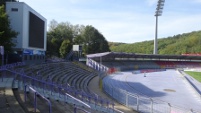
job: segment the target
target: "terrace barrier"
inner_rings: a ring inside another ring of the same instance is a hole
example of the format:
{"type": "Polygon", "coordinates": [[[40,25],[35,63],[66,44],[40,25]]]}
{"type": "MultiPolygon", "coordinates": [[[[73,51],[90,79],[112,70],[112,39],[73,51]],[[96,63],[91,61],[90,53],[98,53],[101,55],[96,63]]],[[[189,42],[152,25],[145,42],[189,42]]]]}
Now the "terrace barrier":
{"type": "Polygon", "coordinates": [[[52,106],[50,101],[45,97],[33,88],[32,87],[28,85],[24,85],[24,96],[25,94],[24,99],[26,103],[27,99],[27,86],[28,88],[29,89],[34,92],[34,112],[36,112],[37,106],[37,97],[36,99],[37,95],[38,95],[48,102],[49,106],[49,108],[48,113],[52,113],[52,111],[51,106],[52,106]]]}
{"type": "Polygon", "coordinates": [[[189,110],[181,108],[178,107],[166,102],[152,99],[152,98],[147,97],[143,95],[138,94],[134,94],[130,93],[125,90],[117,88],[112,86],[108,83],[103,82],[103,90],[109,95],[116,100],[122,104],[139,112],[146,113],[201,113],[196,111],[195,111],[191,109],[189,110]]]}
{"type": "MultiPolygon", "coordinates": [[[[86,93],[82,91],[76,90],[73,88],[69,86],[67,86],[63,84],[58,84],[51,81],[47,81],[41,80],[41,75],[33,76],[28,76],[25,74],[23,69],[15,69],[14,67],[19,65],[14,64],[12,65],[6,66],[2,66],[0,67],[0,71],[7,71],[11,72],[13,76],[15,81],[17,81],[18,87],[18,88],[26,90],[25,86],[34,91],[36,95],[40,93],[43,97],[49,98],[47,97],[53,97],[61,101],[64,101],[66,97],[66,93],[76,98],[69,97],[71,98],[71,102],[74,101],[73,106],[74,104],[76,108],[74,109],[78,110],[82,110],[80,108],[83,106],[87,107],[86,106],[87,103],[90,107],[90,109],[92,108],[96,110],[99,110],[104,112],[113,113],[119,113],[122,111],[116,111],[114,108],[114,104],[108,100],[107,100],[95,95],[86,93]],[[82,102],[77,101],[76,102],[75,98],[81,100],[82,102]]],[[[88,112],[84,108],[83,111],[88,112]]],[[[2,78],[6,75],[0,77],[2,77],[2,78]]]]}

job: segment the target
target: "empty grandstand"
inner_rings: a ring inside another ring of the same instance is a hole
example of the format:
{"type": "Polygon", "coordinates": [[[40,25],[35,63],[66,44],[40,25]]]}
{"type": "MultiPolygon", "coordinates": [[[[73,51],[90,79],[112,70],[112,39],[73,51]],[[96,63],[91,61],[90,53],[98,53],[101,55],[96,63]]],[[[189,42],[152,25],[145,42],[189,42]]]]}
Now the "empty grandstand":
{"type": "Polygon", "coordinates": [[[136,112],[149,113],[201,113],[201,84],[194,79],[182,71],[194,69],[197,70],[201,70],[201,56],[188,54],[178,55],[153,55],[129,53],[107,52],[87,55],[86,65],[73,60],[86,61],[82,59],[78,59],[82,56],[82,46],[78,45],[74,45],[73,48],[66,57],[67,61],[56,59],[52,61],[45,62],[46,42],[46,19],[25,3],[14,0],[9,0],[15,2],[6,2],[6,10],[11,20],[11,26],[20,34],[12,41],[17,45],[14,49],[17,54],[11,55],[10,62],[11,64],[2,65],[0,68],[0,113],[31,113],[35,112],[40,113],[124,113],[136,112]],[[88,88],[90,83],[93,83],[90,85],[97,85],[96,87],[101,94],[104,93],[111,98],[106,98],[98,93],[88,88]],[[98,78],[97,83],[91,82],[94,78],[98,78]],[[124,107],[118,108],[116,102],[117,102],[124,107]],[[126,106],[129,110],[125,111],[121,109],[126,106]]]}
{"type": "Polygon", "coordinates": [[[169,113],[172,112],[188,112],[199,113],[200,108],[195,106],[201,102],[200,98],[199,88],[195,89],[193,88],[198,85],[188,76],[181,71],[184,69],[200,69],[200,56],[170,56],[148,55],[106,52],[107,53],[93,54],[87,56],[87,66],[79,62],[53,62],[31,65],[26,65],[23,63],[8,64],[1,67],[1,90],[2,102],[4,102],[2,112],[11,112],[17,109],[22,112],[50,112],[76,112],[80,113],[85,112],[85,113],[92,112],[121,113],[122,111],[117,110],[113,101],[112,101],[100,96],[87,88],[90,82],[94,77],[99,76],[100,78],[100,83],[105,92],[120,103],[138,112],[152,112],[156,113],[165,112],[169,113]],[[182,93],[184,99],[191,99],[183,106],[175,102],[181,102],[176,99],[182,93]],[[171,100],[166,96],[178,93],[181,92],[171,100]],[[159,86],[156,84],[160,84],[162,91],[153,86],[159,86]],[[194,108],[187,104],[193,102],[194,108]],[[19,104],[16,105],[12,105],[13,100],[14,101],[19,104]],[[194,95],[193,98],[184,95],[194,95]],[[8,98],[7,94],[12,97],[12,99],[8,98]],[[176,84],[172,83],[172,81],[176,81],[176,84]],[[166,73],[170,72],[171,76],[166,73]],[[193,101],[197,99],[197,103],[193,101]],[[9,104],[9,107],[4,105],[9,104]],[[170,87],[168,83],[172,84],[170,87]],[[169,87],[163,86],[165,84],[169,87]],[[145,83],[141,82],[145,80],[145,83]],[[17,106],[19,107],[12,107],[17,106]]]}
{"type": "MultiPolygon", "coordinates": [[[[36,111],[44,113],[51,112],[57,113],[58,112],[67,112],[65,113],[74,112],[83,113],[83,112],[87,113],[92,112],[104,112],[109,113],[109,112],[113,113],[118,111],[114,109],[114,104],[113,102],[103,98],[92,92],[87,88],[88,84],[92,78],[96,76],[97,72],[90,68],[76,62],[72,63],[73,62],[59,62],[55,63],[48,63],[37,65],[33,65],[27,66],[22,63],[10,64],[1,67],[1,86],[5,91],[9,90],[6,88],[14,88],[15,95],[18,97],[17,102],[23,107],[19,109],[24,109],[23,112],[30,111],[36,111]],[[61,107],[55,107],[59,105],[61,107]]],[[[8,91],[12,93],[12,90],[8,91]]],[[[7,109],[6,105],[4,109],[7,109]]],[[[10,107],[13,104],[11,103],[10,107]]],[[[19,112],[14,112],[17,113],[19,112]]]]}
{"type": "Polygon", "coordinates": [[[135,54],[126,53],[108,52],[103,53],[92,54],[87,55],[87,65],[95,69],[106,73],[99,76],[103,79],[101,82],[104,91],[114,99],[128,107],[140,112],[150,113],[154,112],[159,113],[170,113],[174,112],[185,113],[189,112],[196,113],[200,113],[201,97],[199,91],[195,87],[196,85],[200,88],[201,84],[196,82],[197,84],[195,85],[190,82],[195,80],[193,79],[189,80],[182,70],[189,69],[201,69],[201,56],[171,55],[157,55],[135,54]]]}

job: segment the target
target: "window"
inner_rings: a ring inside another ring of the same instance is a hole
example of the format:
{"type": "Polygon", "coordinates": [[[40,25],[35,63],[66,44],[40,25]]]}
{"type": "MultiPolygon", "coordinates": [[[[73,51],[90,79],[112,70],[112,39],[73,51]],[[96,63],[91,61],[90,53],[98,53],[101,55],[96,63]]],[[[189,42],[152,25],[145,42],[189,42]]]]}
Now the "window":
{"type": "Polygon", "coordinates": [[[33,56],[32,55],[28,55],[30,56],[30,59],[31,61],[33,56]]]}
{"type": "Polygon", "coordinates": [[[27,57],[29,56],[25,55],[24,56],[24,60],[27,60],[27,57]]]}
{"type": "Polygon", "coordinates": [[[36,58],[36,55],[33,55],[33,60],[37,59],[36,58]]]}
{"type": "Polygon", "coordinates": [[[14,12],[18,12],[18,8],[11,8],[11,11],[14,12]]]}

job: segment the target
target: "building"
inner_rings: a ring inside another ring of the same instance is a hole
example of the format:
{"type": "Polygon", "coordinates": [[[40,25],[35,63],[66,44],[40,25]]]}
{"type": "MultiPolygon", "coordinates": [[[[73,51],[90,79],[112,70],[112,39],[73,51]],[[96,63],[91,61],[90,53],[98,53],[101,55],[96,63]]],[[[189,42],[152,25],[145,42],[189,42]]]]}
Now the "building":
{"type": "Polygon", "coordinates": [[[13,42],[17,45],[14,47],[15,53],[19,55],[21,60],[22,61],[28,64],[36,63],[40,63],[45,61],[46,43],[47,37],[46,39],[47,24],[47,20],[41,15],[25,3],[23,2],[6,2],[6,11],[8,15],[10,20],[10,24],[12,29],[19,33],[17,37],[13,39],[13,42]]]}

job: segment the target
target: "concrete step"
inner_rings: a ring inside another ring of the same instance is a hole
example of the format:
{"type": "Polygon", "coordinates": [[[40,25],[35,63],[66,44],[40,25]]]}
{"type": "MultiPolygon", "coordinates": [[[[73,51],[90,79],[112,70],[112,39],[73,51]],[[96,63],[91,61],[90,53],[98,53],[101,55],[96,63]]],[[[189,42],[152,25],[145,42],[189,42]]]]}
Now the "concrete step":
{"type": "Polygon", "coordinates": [[[21,106],[20,106],[13,93],[12,89],[8,88],[5,89],[5,94],[7,101],[9,105],[13,112],[14,111],[16,113],[25,113],[21,106]]]}
{"type": "Polygon", "coordinates": [[[11,88],[12,88],[12,85],[14,78],[2,78],[0,82],[0,87],[11,88]]]}
{"type": "MultiPolygon", "coordinates": [[[[57,101],[69,103],[68,104],[74,105],[74,104],[81,107],[87,107],[83,105],[83,104],[68,96],[59,94],[58,92],[52,92],[49,90],[37,87],[32,87],[45,97],[48,98],[50,98],[57,101]]],[[[105,106],[95,105],[94,103],[90,103],[86,101],[84,102],[91,106],[91,108],[97,111],[100,111],[110,113],[114,113],[114,111],[112,109],[104,107],[105,106]]],[[[22,82],[17,80],[15,80],[13,84],[13,88],[18,88],[18,90],[24,91],[24,86],[22,82]]],[[[27,92],[31,92],[28,87],[26,90],[27,92]]]]}

